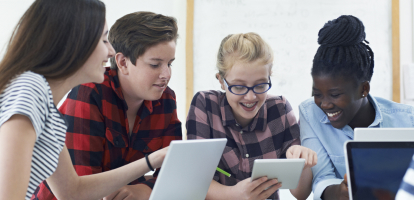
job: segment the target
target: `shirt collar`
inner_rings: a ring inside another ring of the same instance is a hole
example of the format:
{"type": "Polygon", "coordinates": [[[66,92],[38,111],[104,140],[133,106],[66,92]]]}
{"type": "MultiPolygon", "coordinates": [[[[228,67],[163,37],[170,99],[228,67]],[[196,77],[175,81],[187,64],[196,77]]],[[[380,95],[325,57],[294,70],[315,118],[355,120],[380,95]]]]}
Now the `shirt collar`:
{"type": "MultiPolygon", "coordinates": [[[[247,127],[243,128],[243,130],[245,130],[249,132],[253,132],[255,130],[265,131],[266,130],[267,122],[267,110],[266,101],[263,106],[259,109],[258,113],[250,123],[247,127]]],[[[227,126],[236,125],[237,123],[236,119],[234,117],[232,109],[227,100],[226,95],[224,92],[220,97],[219,99],[220,103],[220,110],[222,121],[223,126],[227,126]]]]}
{"type": "MultiPolygon", "coordinates": [[[[108,76],[109,82],[112,89],[120,100],[122,101],[124,106],[127,111],[128,109],[128,107],[124,98],[122,90],[120,84],[118,74],[116,69],[110,69],[109,66],[106,70],[105,74],[108,76]]],[[[148,109],[149,113],[152,113],[153,111],[153,107],[155,107],[161,105],[160,101],[158,100],[152,101],[144,100],[143,105],[148,109]]]]}
{"type": "Polygon", "coordinates": [[[381,112],[380,109],[379,105],[375,98],[373,98],[369,93],[368,95],[368,100],[370,101],[374,108],[376,115],[375,113],[375,118],[373,122],[369,127],[379,126],[383,121],[383,117],[381,112]]]}
{"type": "MultiPolygon", "coordinates": [[[[381,114],[379,106],[377,101],[369,94],[368,95],[368,100],[370,101],[374,108],[376,113],[375,118],[373,122],[369,127],[378,126],[383,120],[382,114],[381,114]]],[[[325,123],[326,124],[331,122],[329,120],[325,113],[322,116],[322,118],[320,120],[321,123],[325,123]]]]}

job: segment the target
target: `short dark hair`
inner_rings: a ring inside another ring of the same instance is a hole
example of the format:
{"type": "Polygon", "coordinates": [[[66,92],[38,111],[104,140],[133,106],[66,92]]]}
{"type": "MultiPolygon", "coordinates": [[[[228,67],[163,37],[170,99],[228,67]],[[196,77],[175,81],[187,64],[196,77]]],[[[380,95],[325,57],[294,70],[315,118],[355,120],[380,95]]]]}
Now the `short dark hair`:
{"type": "Polygon", "coordinates": [[[327,22],[319,32],[318,35],[318,42],[320,45],[314,57],[312,70],[311,72],[312,76],[326,74],[335,76],[339,75],[354,78],[352,79],[358,82],[365,81],[370,81],[373,74],[374,62],[374,54],[372,50],[368,45],[369,44],[365,39],[364,24],[357,18],[350,15],[343,15],[336,19],[327,22]]]}
{"type": "MultiPolygon", "coordinates": [[[[177,23],[175,18],[149,12],[135,12],[126,15],[116,21],[114,25],[111,28],[109,34],[109,41],[117,53],[121,53],[129,59],[135,66],[137,58],[145,53],[148,48],[162,42],[176,41],[178,34],[178,30],[177,23]]],[[[111,69],[117,69],[117,65],[114,56],[111,60],[111,69]]]]}
{"type": "Polygon", "coordinates": [[[29,70],[42,75],[46,78],[55,79],[63,79],[73,75],[76,71],[80,69],[94,51],[102,35],[105,24],[105,4],[98,0],[36,0],[32,4],[20,19],[15,29],[9,42],[3,59],[0,64],[0,91],[4,89],[5,85],[16,75],[29,70]]]}

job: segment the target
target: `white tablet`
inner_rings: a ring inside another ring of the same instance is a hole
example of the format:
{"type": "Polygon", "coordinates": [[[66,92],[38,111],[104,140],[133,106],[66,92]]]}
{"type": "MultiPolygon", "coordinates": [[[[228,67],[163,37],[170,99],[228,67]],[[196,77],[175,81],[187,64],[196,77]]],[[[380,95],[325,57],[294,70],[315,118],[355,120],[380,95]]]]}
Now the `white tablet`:
{"type": "Polygon", "coordinates": [[[270,179],[277,178],[279,182],[282,182],[282,187],[279,189],[295,189],[297,186],[303,169],[305,164],[305,159],[256,159],[253,166],[251,179],[252,181],[256,179],[261,177],[266,176],[270,179]]]}

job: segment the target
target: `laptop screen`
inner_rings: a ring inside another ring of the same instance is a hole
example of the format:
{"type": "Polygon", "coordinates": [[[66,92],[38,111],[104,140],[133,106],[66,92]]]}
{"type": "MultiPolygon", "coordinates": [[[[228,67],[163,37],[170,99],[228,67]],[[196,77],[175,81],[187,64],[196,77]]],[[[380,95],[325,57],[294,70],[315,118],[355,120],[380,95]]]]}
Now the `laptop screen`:
{"type": "Polygon", "coordinates": [[[347,145],[347,151],[351,183],[353,200],[357,200],[361,199],[365,200],[376,199],[394,199],[402,180],[411,161],[414,153],[414,142],[349,142],[347,145]]]}

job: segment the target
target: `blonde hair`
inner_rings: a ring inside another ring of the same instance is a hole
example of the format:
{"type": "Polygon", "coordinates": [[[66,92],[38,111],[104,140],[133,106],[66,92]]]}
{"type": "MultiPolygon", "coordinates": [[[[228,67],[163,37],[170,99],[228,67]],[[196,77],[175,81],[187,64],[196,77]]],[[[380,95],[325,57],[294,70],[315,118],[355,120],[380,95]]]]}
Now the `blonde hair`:
{"type": "Polygon", "coordinates": [[[225,37],[222,41],[220,45],[217,57],[217,64],[216,64],[219,74],[223,79],[227,72],[232,67],[236,61],[250,62],[260,60],[264,65],[271,64],[270,69],[271,74],[271,70],[273,61],[273,52],[270,46],[256,33],[251,32],[249,33],[231,34],[225,37]]]}

